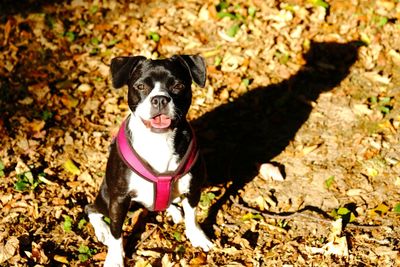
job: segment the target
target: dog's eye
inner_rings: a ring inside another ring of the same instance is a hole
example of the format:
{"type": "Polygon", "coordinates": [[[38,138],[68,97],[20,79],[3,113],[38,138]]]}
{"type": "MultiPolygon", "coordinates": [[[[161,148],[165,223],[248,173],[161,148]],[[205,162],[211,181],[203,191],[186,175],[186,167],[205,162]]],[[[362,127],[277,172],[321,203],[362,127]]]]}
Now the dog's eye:
{"type": "Polygon", "coordinates": [[[177,93],[184,89],[185,86],[181,83],[177,83],[179,84],[175,84],[173,87],[173,91],[176,93],[177,93]]]}
{"type": "Polygon", "coordinates": [[[136,87],[137,89],[142,91],[143,90],[145,89],[145,85],[143,84],[138,84],[136,87]]]}

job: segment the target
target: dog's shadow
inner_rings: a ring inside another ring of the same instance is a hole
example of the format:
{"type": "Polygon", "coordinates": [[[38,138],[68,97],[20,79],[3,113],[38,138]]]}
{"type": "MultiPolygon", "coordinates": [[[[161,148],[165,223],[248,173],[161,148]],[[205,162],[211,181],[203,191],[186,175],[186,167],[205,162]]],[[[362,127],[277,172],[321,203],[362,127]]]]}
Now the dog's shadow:
{"type": "MultiPolygon", "coordinates": [[[[283,151],[309,116],[312,109],[312,103],[317,100],[320,94],[333,89],[349,74],[350,67],[354,64],[358,57],[358,48],[362,43],[355,41],[343,44],[330,42],[324,43],[311,42],[310,49],[303,56],[306,63],[297,73],[281,83],[255,89],[248,92],[233,102],[222,105],[193,121],[192,124],[196,132],[206,163],[208,171],[208,181],[210,185],[232,183],[223,196],[210,208],[208,217],[203,224],[208,226],[214,224],[217,212],[228,199],[258,174],[257,164],[269,162],[276,156],[283,151]]],[[[212,236],[212,232],[207,233],[212,236]]]]}

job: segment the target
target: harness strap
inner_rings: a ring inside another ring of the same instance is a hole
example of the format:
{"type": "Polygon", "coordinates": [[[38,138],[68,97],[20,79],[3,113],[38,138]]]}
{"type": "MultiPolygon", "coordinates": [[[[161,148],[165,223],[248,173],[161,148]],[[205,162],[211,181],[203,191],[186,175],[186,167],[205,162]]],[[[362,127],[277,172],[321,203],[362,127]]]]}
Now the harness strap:
{"type": "Polygon", "coordinates": [[[188,173],[197,160],[199,152],[198,151],[195,135],[192,128],[192,139],[185,154],[176,170],[172,172],[159,173],[154,170],[147,162],[143,161],[130,144],[126,135],[126,120],[124,120],[119,130],[116,140],[118,151],[120,156],[132,171],[149,181],[153,183],[154,189],[154,201],[153,210],[158,211],[164,211],[169,205],[172,200],[171,199],[172,183],[183,176],[188,173]]]}

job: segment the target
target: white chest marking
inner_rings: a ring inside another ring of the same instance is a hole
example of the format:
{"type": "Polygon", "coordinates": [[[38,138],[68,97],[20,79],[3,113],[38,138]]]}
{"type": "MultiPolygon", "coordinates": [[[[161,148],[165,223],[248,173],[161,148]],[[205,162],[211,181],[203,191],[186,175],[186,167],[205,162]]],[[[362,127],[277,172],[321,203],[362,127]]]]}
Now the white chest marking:
{"type": "MultiPolygon", "coordinates": [[[[131,130],[132,136],[130,136],[133,148],[141,157],[144,160],[156,171],[162,173],[169,171],[175,171],[179,164],[177,155],[175,154],[173,141],[174,139],[175,132],[161,133],[152,133],[135,114],[131,114],[127,127],[131,130]]],[[[129,179],[129,191],[135,190],[136,196],[132,198],[132,200],[140,203],[148,208],[152,207],[154,203],[154,190],[153,183],[146,180],[140,176],[133,172],[131,172],[129,179]]],[[[192,176],[190,173],[179,179],[172,187],[172,200],[189,191],[190,183],[192,176]]]]}

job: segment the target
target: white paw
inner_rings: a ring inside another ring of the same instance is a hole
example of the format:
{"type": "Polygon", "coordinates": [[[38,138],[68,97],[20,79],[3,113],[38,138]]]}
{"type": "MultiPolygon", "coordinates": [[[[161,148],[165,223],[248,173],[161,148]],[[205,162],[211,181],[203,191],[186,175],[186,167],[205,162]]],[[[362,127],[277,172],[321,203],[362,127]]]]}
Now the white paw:
{"type": "Polygon", "coordinates": [[[107,245],[107,242],[111,234],[109,226],[103,221],[103,216],[99,214],[89,214],[89,219],[95,231],[95,234],[98,240],[99,241],[104,244],[107,245]]]}
{"type": "Polygon", "coordinates": [[[186,231],[186,235],[191,243],[194,247],[200,247],[205,252],[207,252],[212,249],[214,245],[208,238],[204,233],[203,231],[199,229],[197,229],[190,231],[186,231]]]}
{"type": "Polygon", "coordinates": [[[104,261],[104,266],[107,267],[123,267],[124,265],[124,256],[125,254],[123,248],[122,237],[121,237],[117,239],[110,235],[110,237],[108,241],[108,250],[105,262],[104,261]]]}
{"type": "Polygon", "coordinates": [[[123,258],[121,255],[114,255],[110,253],[108,253],[106,257],[106,259],[104,263],[104,267],[124,267],[124,263],[123,258]]]}
{"type": "Polygon", "coordinates": [[[109,237],[111,234],[109,230],[108,225],[106,229],[106,227],[102,228],[95,228],[95,234],[98,240],[99,241],[105,245],[107,245],[109,237]]]}
{"type": "Polygon", "coordinates": [[[176,206],[171,204],[166,211],[167,212],[167,216],[170,216],[175,224],[178,224],[182,222],[183,220],[182,212],[181,212],[180,208],[176,207],[176,206]]]}

